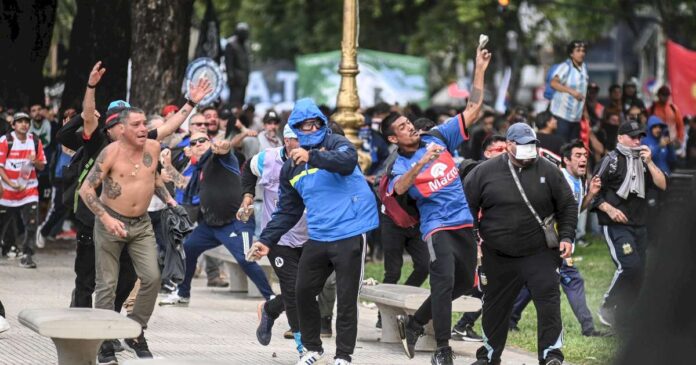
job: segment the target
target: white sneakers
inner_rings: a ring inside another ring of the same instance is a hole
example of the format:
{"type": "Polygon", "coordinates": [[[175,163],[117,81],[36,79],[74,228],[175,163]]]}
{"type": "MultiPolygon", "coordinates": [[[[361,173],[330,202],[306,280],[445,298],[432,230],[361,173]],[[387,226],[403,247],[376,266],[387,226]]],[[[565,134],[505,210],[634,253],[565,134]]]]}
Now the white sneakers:
{"type": "Polygon", "coordinates": [[[46,241],[45,237],[41,234],[40,230],[37,230],[36,237],[36,241],[35,241],[37,249],[38,248],[44,248],[45,246],[46,241]]]}
{"type": "Polygon", "coordinates": [[[316,351],[307,351],[299,360],[296,364],[297,365],[317,365],[322,359],[324,354],[316,351]]]}
{"type": "MultiPolygon", "coordinates": [[[[324,354],[319,352],[313,351],[308,351],[304,353],[304,354],[296,364],[297,365],[313,365],[324,364],[325,362],[323,358],[324,354]]],[[[343,359],[335,359],[334,365],[351,365],[351,362],[343,359]]]]}
{"type": "Polygon", "coordinates": [[[0,333],[4,332],[10,329],[10,325],[9,323],[4,317],[0,316],[0,333]]]}

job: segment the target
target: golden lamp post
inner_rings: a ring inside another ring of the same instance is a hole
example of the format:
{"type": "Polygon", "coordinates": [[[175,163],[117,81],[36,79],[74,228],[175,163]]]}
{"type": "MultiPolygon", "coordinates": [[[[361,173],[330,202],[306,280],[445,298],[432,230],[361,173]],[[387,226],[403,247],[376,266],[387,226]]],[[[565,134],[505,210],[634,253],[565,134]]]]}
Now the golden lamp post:
{"type": "Polygon", "coordinates": [[[358,17],[358,0],[344,0],[343,17],[343,30],[341,46],[341,59],[338,72],[341,76],[341,81],[336,103],[337,111],[330,118],[340,125],[343,129],[347,137],[355,146],[358,151],[358,162],[363,172],[367,170],[371,164],[370,154],[362,151],[361,148],[362,143],[358,136],[358,131],[364,123],[364,118],[358,111],[360,104],[357,90],[356,77],[359,72],[357,59],[358,17]]]}

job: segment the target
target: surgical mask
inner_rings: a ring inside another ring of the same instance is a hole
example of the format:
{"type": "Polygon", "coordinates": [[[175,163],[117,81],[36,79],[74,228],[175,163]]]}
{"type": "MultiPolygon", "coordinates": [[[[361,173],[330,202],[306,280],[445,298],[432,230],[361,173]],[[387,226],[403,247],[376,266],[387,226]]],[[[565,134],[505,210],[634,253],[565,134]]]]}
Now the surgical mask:
{"type": "Polygon", "coordinates": [[[522,160],[535,159],[537,156],[537,148],[536,144],[531,143],[533,144],[517,145],[516,148],[515,158],[518,160],[522,160]]]}

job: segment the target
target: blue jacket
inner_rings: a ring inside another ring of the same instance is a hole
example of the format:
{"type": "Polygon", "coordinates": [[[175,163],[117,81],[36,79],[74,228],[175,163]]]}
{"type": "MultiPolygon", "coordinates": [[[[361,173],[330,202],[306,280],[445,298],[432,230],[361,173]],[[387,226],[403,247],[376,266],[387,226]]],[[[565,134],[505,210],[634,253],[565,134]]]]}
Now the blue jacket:
{"type": "Polygon", "coordinates": [[[345,137],[329,133],[327,120],[311,99],[302,99],[297,101],[288,122],[297,136],[301,146],[309,151],[309,162],[297,165],[290,159],[285,162],[280,172],[280,188],[278,206],[270,221],[260,235],[259,241],[268,246],[276,245],[280,238],[298,222],[306,208],[308,232],[310,240],[328,242],[335,241],[355,236],[377,228],[379,223],[375,198],[358,166],[357,150],[345,137]],[[297,129],[298,124],[310,118],[321,119],[324,123],[320,130],[308,134],[297,129]]]}
{"type": "Polygon", "coordinates": [[[668,127],[658,116],[651,116],[648,120],[646,130],[646,136],[641,141],[641,143],[647,146],[651,149],[652,159],[655,163],[665,174],[669,175],[671,172],[670,165],[676,161],[676,156],[674,148],[671,144],[662,148],[660,145],[660,138],[657,138],[652,135],[652,128],[656,126],[662,126],[664,132],[668,127]]]}

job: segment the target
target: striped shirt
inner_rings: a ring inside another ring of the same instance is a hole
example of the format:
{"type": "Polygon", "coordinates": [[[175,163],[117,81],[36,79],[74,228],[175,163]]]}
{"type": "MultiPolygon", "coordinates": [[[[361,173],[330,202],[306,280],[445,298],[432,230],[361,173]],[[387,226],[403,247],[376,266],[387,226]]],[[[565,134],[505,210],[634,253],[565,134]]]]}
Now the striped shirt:
{"type": "MultiPolygon", "coordinates": [[[[30,174],[26,181],[20,181],[20,171],[25,164],[30,164],[32,154],[36,153],[33,138],[33,134],[28,134],[25,141],[20,141],[13,130],[12,134],[13,142],[11,151],[8,151],[8,142],[6,136],[0,137],[0,168],[3,168],[8,178],[26,186],[23,190],[17,190],[12,188],[3,180],[2,184],[4,191],[0,200],[0,205],[8,207],[16,207],[24,205],[28,203],[38,202],[38,183],[36,171],[33,167],[30,174]]],[[[37,160],[46,162],[46,158],[43,151],[43,145],[39,140],[37,160]]]]}
{"type": "Polygon", "coordinates": [[[561,84],[577,91],[583,95],[583,100],[578,101],[571,94],[558,91],[555,92],[551,102],[550,110],[553,115],[571,122],[579,122],[581,118],[589,79],[585,63],[582,64],[580,68],[574,66],[571,60],[567,61],[559,65],[556,69],[553,76],[559,78],[561,84]]]}

